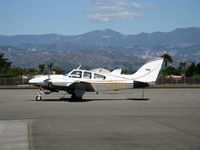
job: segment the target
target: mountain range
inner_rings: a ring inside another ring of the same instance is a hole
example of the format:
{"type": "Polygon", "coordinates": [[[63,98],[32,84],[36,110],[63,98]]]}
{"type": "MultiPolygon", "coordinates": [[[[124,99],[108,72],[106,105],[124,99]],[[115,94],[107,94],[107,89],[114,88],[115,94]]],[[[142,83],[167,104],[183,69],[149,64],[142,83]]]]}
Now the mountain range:
{"type": "Polygon", "coordinates": [[[168,53],[173,56],[175,63],[182,61],[200,61],[200,27],[191,27],[189,28],[179,28],[169,32],[142,33],[134,35],[129,34],[125,35],[110,29],[97,30],[78,35],[65,35],[55,34],[33,35],[14,35],[12,36],[0,35],[0,53],[4,53],[16,66],[25,67],[36,67],[39,63],[43,63],[51,61],[54,61],[64,68],[68,66],[73,66],[81,63],[82,64],[91,67],[102,67],[113,68],[119,66],[126,69],[130,64],[134,64],[134,68],[144,62],[146,58],[158,57],[164,53],[168,53]]]}

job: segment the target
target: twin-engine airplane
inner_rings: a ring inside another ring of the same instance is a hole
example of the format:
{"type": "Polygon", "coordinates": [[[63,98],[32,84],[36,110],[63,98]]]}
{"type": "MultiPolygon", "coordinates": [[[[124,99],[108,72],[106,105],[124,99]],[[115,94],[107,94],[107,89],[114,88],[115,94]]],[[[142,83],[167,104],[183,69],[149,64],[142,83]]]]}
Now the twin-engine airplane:
{"type": "Polygon", "coordinates": [[[80,67],[71,71],[70,73],[59,75],[43,75],[29,80],[29,83],[34,85],[40,87],[40,93],[39,91],[37,95],[36,98],[37,101],[41,100],[41,94],[43,93],[48,94],[52,92],[59,92],[60,90],[65,91],[71,95],[72,100],[81,100],[84,93],[87,92],[94,92],[110,90],[115,90],[133,88],[142,88],[147,87],[151,84],[155,84],[158,75],[161,68],[163,62],[163,58],[158,58],[145,64],[135,73],[131,75],[129,75],[121,74],[122,69],[116,69],[111,72],[107,70],[99,68],[100,69],[94,69],[89,71],[87,70],[81,70],[80,67]]]}

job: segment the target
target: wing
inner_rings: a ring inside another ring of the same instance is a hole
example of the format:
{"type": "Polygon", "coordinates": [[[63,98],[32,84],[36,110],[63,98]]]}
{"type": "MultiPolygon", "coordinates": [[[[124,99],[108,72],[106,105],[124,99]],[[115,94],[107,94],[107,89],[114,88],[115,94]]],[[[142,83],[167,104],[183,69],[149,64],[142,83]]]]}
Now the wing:
{"type": "Polygon", "coordinates": [[[92,83],[84,82],[80,81],[82,82],[75,82],[69,85],[68,88],[75,90],[83,90],[89,92],[94,92],[95,90],[91,84],[92,83]]]}

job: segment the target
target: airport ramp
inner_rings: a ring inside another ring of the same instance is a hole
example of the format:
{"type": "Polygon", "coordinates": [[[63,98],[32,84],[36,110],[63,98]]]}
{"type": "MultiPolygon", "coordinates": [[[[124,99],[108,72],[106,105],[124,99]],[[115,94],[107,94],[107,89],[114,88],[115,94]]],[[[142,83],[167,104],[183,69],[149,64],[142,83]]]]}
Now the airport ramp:
{"type": "Polygon", "coordinates": [[[0,120],[0,150],[29,150],[28,129],[28,125],[27,121],[13,120],[0,120]]]}

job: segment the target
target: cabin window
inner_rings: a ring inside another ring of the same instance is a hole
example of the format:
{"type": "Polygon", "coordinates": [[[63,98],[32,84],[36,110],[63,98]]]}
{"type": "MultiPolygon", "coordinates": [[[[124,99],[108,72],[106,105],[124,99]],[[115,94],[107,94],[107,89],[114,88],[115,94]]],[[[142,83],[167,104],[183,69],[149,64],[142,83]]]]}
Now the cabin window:
{"type": "Polygon", "coordinates": [[[90,79],[91,79],[92,75],[92,73],[88,72],[84,72],[83,78],[90,79]]]}
{"type": "Polygon", "coordinates": [[[99,79],[104,80],[106,77],[102,75],[98,74],[95,73],[94,75],[94,79],[99,79]]]}
{"type": "Polygon", "coordinates": [[[68,76],[71,78],[81,78],[82,76],[82,72],[80,71],[74,71],[68,76]]]}

